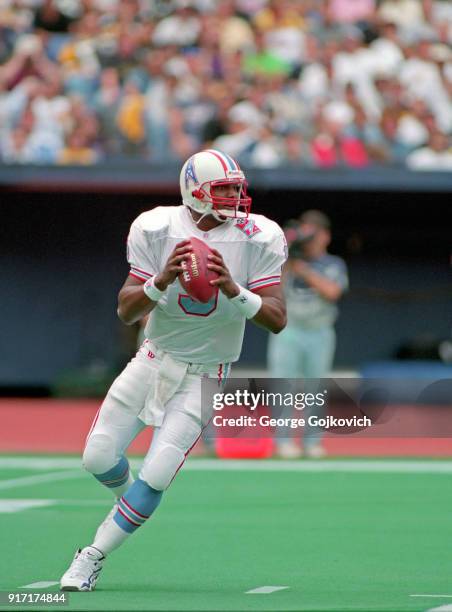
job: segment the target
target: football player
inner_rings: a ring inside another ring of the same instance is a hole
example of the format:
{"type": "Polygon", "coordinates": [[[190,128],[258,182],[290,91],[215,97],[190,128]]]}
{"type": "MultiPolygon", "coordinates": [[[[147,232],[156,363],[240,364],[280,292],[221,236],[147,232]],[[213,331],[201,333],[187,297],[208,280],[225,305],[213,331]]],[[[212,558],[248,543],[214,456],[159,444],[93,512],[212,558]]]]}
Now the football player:
{"type": "Polygon", "coordinates": [[[229,374],[230,364],[240,357],[246,319],[277,334],[286,326],[285,300],[280,285],[281,268],[287,257],[284,234],[278,225],[264,216],[250,213],[251,199],[247,194],[245,175],[235,160],[218,150],[207,150],[195,154],[185,162],[179,179],[183,205],[157,207],[140,215],[132,224],[128,239],[129,274],[118,295],[118,316],[125,324],[131,325],[149,313],[144,342],[133,359],[113,383],[91,427],[83,455],[83,466],[103,485],[109,488],[115,497],[114,506],[97,531],[91,544],[77,551],[71,565],[61,578],[61,590],[90,591],[94,589],[105,558],[150,518],[212,415],[201,412],[201,380],[203,376],[215,377],[221,385],[229,374]],[[220,275],[212,283],[220,289],[207,304],[196,302],[187,295],[178,280],[184,258],[188,259],[191,247],[188,239],[193,236],[203,240],[212,250],[209,267],[220,275]],[[146,425],[154,428],[153,440],[135,481],[124,451],[146,425]]]}

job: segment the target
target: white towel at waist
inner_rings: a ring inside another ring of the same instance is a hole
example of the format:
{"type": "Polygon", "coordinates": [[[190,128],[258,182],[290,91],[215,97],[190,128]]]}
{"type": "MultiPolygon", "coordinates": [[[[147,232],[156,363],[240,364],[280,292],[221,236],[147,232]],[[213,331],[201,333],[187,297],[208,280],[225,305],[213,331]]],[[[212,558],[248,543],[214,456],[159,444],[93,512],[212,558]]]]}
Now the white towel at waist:
{"type": "Polygon", "coordinates": [[[174,395],[181,385],[186,375],[189,364],[176,360],[169,353],[164,353],[159,368],[153,371],[153,377],[149,392],[146,398],[143,410],[139,413],[138,418],[148,425],[152,425],[158,427],[162,425],[165,409],[165,405],[174,395]]]}

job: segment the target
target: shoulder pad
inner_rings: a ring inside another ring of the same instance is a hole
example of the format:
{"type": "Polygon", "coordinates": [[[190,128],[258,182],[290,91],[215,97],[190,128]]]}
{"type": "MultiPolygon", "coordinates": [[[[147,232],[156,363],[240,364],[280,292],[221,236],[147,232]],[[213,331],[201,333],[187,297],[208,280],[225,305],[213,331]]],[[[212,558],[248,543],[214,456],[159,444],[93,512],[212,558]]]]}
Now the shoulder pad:
{"type": "Polygon", "coordinates": [[[170,219],[173,212],[177,207],[173,206],[158,206],[148,211],[145,211],[136,218],[133,224],[139,227],[143,232],[152,234],[157,233],[159,234],[167,229],[170,223],[170,219]]]}

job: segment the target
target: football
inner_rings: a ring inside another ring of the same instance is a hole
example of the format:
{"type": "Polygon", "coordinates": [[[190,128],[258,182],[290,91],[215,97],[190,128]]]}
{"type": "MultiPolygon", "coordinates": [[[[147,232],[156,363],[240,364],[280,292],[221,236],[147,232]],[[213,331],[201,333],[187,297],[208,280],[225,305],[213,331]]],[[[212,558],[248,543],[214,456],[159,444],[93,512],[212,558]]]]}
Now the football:
{"type": "Polygon", "coordinates": [[[201,240],[195,237],[191,237],[190,240],[193,249],[188,260],[183,260],[181,265],[185,270],[179,274],[179,279],[180,283],[189,296],[197,302],[206,303],[210,301],[218,292],[218,288],[209,284],[211,280],[218,279],[218,273],[207,268],[209,262],[208,255],[212,252],[207,244],[201,240]]]}

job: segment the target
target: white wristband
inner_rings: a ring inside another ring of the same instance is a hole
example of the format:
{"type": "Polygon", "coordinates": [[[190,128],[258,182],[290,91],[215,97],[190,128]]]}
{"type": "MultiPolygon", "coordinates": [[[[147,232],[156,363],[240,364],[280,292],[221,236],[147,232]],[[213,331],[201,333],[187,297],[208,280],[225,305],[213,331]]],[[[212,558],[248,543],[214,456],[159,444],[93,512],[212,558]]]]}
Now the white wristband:
{"type": "Polygon", "coordinates": [[[234,304],[241,314],[245,315],[246,318],[249,319],[253,318],[259,311],[262,305],[262,298],[258,295],[249,290],[242,287],[243,286],[238,285],[240,292],[238,295],[230,299],[230,302],[234,304]]]}
{"type": "Polygon", "coordinates": [[[155,276],[152,277],[145,282],[143,286],[143,290],[146,296],[151,300],[157,303],[161,297],[165,294],[165,291],[162,291],[155,287],[155,276]]]}

